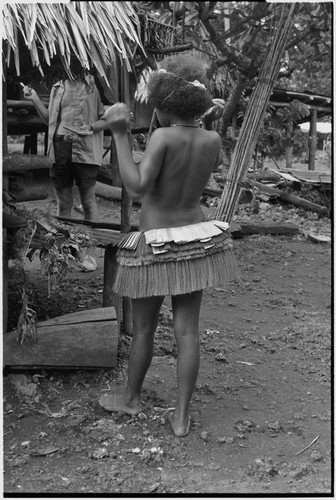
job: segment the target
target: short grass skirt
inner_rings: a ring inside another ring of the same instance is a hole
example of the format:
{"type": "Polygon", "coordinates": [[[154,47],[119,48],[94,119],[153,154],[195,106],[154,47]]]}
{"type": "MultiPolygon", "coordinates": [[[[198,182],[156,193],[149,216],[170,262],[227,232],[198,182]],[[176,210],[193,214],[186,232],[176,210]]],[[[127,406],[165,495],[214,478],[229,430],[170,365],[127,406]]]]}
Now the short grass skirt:
{"type": "Polygon", "coordinates": [[[119,242],[116,257],[118,263],[113,290],[118,295],[134,298],[185,294],[239,279],[239,274],[233,250],[232,240],[227,230],[228,224],[218,221],[208,221],[181,227],[129,233],[119,242]]]}

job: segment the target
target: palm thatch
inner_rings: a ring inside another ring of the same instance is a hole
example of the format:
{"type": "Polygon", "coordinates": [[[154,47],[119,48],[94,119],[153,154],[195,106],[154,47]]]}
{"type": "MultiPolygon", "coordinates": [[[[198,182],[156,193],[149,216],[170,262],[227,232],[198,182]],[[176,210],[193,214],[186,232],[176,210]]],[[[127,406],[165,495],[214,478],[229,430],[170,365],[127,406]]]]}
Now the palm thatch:
{"type": "Polygon", "coordinates": [[[266,109],[274,84],[279,72],[281,64],[281,60],[285,47],[286,42],[293,23],[293,11],[296,4],[283,4],[279,16],[277,23],[274,29],[274,36],[246,111],[243,124],[240,130],[231,165],[229,169],[225,185],[216,213],[215,218],[227,222],[231,222],[238,202],[242,183],[243,182],[258,139],[259,133],[263,123],[266,109]]]}
{"type": "Polygon", "coordinates": [[[54,57],[59,56],[66,72],[72,78],[70,66],[71,56],[75,56],[81,63],[82,67],[89,69],[92,64],[109,86],[107,68],[113,66],[118,58],[130,72],[131,68],[131,62],[138,47],[144,52],[140,37],[140,25],[138,17],[131,2],[88,2],[72,1],[68,3],[22,3],[4,4],[2,11],[3,38],[5,50],[5,60],[8,67],[13,56],[17,75],[20,76],[20,45],[22,41],[30,53],[32,65],[37,67],[43,76],[42,62],[50,66],[54,57]]]}

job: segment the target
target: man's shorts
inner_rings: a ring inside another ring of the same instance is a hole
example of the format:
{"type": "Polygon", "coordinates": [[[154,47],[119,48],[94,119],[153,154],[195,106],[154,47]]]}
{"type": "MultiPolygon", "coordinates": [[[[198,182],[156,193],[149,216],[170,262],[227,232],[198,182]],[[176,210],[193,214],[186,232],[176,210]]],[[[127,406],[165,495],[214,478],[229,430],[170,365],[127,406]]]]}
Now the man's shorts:
{"type": "Polygon", "coordinates": [[[62,189],[72,187],[75,181],[79,189],[80,188],[89,188],[95,185],[99,168],[99,166],[92,164],[74,163],[71,161],[72,153],[72,142],[68,142],[64,141],[64,136],[56,136],[54,139],[55,161],[50,171],[50,176],[54,186],[57,189],[62,189]]]}

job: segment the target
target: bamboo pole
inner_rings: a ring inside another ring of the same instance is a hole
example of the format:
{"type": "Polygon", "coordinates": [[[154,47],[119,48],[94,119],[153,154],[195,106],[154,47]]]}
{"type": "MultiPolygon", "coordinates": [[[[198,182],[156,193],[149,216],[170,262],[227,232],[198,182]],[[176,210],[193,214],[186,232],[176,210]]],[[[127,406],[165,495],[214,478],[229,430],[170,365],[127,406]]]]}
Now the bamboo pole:
{"type": "Polygon", "coordinates": [[[276,79],[280,69],[281,61],[288,35],[292,26],[293,20],[293,13],[295,4],[282,4],[278,22],[275,27],[275,32],[274,37],[261,70],[260,75],[250,99],[234,152],[231,165],[229,169],[223,192],[215,215],[216,219],[231,222],[237,205],[239,200],[241,185],[247,172],[250,161],[252,157],[263,121],[266,108],[268,102],[276,79]]]}

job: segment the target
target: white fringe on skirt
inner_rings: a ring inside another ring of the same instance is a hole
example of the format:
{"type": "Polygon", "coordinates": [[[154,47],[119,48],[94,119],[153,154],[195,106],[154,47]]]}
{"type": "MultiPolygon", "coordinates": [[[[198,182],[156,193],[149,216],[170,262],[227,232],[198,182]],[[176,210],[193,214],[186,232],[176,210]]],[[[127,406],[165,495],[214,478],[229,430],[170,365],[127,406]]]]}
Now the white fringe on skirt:
{"type": "Polygon", "coordinates": [[[129,233],[119,243],[116,257],[118,265],[113,290],[116,294],[133,298],[141,298],[154,296],[175,295],[185,294],[239,279],[239,274],[233,251],[232,240],[223,223],[218,221],[209,221],[204,223],[190,225],[177,228],[170,228],[159,230],[151,230],[150,238],[146,237],[146,233],[138,232],[129,233]],[[155,238],[153,231],[157,231],[159,238],[155,238]],[[174,235],[179,235],[177,244],[174,235]],[[145,241],[151,240],[150,245],[145,241]],[[221,223],[215,226],[214,222],[221,223]],[[198,233],[198,239],[194,236],[198,233]]]}

